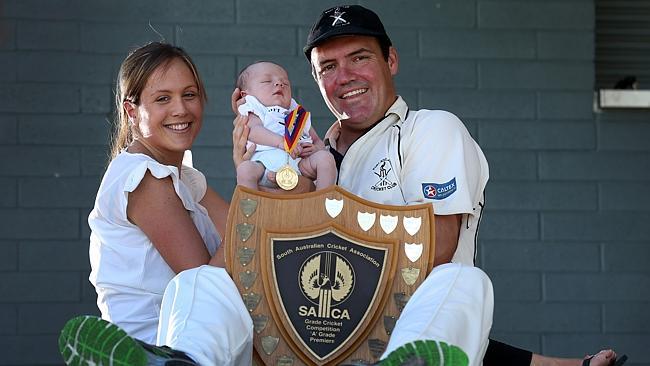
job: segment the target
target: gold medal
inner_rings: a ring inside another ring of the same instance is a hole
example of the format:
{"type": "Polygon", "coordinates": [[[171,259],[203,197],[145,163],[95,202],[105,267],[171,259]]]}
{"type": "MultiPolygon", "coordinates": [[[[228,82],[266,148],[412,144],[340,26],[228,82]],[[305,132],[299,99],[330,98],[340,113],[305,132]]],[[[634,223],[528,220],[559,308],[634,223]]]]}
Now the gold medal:
{"type": "Polygon", "coordinates": [[[290,190],[296,187],[298,182],[298,175],[296,171],[288,165],[285,165],[276,172],[276,181],[279,187],[285,190],[290,190]]]}

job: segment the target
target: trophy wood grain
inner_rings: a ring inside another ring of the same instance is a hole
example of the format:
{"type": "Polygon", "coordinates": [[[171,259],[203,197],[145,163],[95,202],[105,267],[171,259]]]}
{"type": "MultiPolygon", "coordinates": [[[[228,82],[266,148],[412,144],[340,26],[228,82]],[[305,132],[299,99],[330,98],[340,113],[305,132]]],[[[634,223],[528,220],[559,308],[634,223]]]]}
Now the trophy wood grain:
{"type": "Polygon", "coordinates": [[[389,338],[384,325],[384,316],[399,317],[400,313],[395,294],[411,296],[433,267],[435,248],[435,233],[433,209],[431,204],[404,206],[383,205],[362,199],[337,186],[323,190],[299,195],[291,194],[279,195],[256,191],[238,186],[233,194],[224,237],[227,269],[241,293],[262,295],[262,299],[251,315],[263,314],[269,316],[268,325],[258,334],[254,332],[255,361],[265,365],[275,365],[281,357],[294,357],[294,365],[335,365],[344,361],[358,360],[377,361],[370,351],[367,341],[376,339],[387,343],[389,338]],[[313,233],[327,231],[327,227],[356,241],[372,243],[392,243],[393,248],[387,258],[391,260],[381,281],[376,300],[368,316],[366,329],[359,331],[345,348],[337,350],[331,357],[321,362],[304,352],[304,348],[294,334],[278,324],[287,321],[268,301],[278,302],[278,295],[272,285],[273,275],[262,261],[271,249],[269,238],[276,237],[308,236],[313,233]],[[365,233],[359,226],[356,215],[359,211],[376,213],[377,220],[382,215],[399,215],[399,223],[393,232],[386,234],[378,221],[365,233]],[[412,217],[422,217],[422,227],[415,236],[410,236],[402,226],[403,216],[412,217]],[[424,243],[422,255],[416,262],[410,262],[403,249],[406,243],[424,243]],[[325,211],[325,198],[344,200],[343,210],[334,219],[325,211]],[[237,258],[237,250],[242,247],[257,248],[253,260],[244,267],[237,258]],[[420,275],[412,286],[407,285],[401,276],[401,268],[420,268],[420,275]],[[269,356],[264,351],[260,339],[267,336],[280,337],[278,345],[269,356]],[[236,224],[246,223],[255,225],[250,237],[243,243],[236,231],[236,224]],[[242,198],[257,201],[256,211],[247,217],[241,210],[239,203],[242,198]],[[245,289],[238,273],[248,271],[258,272],[257,279],[245,289]]]}

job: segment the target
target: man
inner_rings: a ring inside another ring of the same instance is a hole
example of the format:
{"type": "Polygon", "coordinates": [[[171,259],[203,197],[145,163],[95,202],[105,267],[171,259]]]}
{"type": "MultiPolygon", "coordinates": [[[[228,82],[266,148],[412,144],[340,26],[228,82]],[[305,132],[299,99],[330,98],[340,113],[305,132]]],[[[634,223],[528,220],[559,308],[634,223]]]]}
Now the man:
{"type": "MultiPolygon", "coordinates": [[[[304,51],[311,64],[314,78],[327,105],[337,119],[325,136],[339,168],[338,185],[360,196],[379,203],[398,204],[432,203],[436,214],[436,265],[451,262],[473,266],[476,252],[476,238],[484,202],[483,192],[488,178],[488,167],[483,153],[456,116],[444,111],[412,111],[396,92],[392,77],[398,73],[398,56],[378,16],[372,11],[357,5],[334,7],[323,12],[311,30],[304,51]]],[[[421,298],[432,298],[441,287],[455,294],[457,284],[433,282],[429,280],[444,271],[464,270],[460,264],[437,266],[425,283],[417,290],[402,314],[393,332],[386,353],[415,337],[443,340],[459,346],[469,355],[470,364],[481,364],[491,323],[492,301],[491,285],[482,272],[469,280],[484,292],[471,309],[481,315],[458,312],[458,307],[448,307],[454,322],[444,323],[436,311],[448,308],[446,303],[411,303],[421,298]],[[467,333],[458,339],[458,319],[464,319],[467,333]],[[439,332],[428,332],[437,322],[448,327],[439,332]],[[428,318],[428,324],[418,318],[428,318]]],[[[579,365],[583,363],[594,365],[609,365],[617,357],[612,350],[602,351],[591,359],[552,359],[492,341],[485,364],[550,364],[579,365]]]]}

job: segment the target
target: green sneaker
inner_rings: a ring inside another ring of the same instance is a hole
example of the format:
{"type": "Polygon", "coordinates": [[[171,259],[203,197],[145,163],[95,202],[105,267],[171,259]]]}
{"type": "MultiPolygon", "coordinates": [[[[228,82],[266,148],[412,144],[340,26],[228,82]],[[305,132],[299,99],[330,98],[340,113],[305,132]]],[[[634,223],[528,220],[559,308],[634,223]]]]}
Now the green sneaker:
{"type": "Polygon", "coordinates": [[[113,324],[95,316],[79,316],[68,321],[62,330],[59,339],[59,350],[67,366],[96,365],[137,366],[155,365],[160,366],[182,366],[197,365],[194,361],[183,352],[174,350],[165,346],[161,347],[147,344],[129,336],[125,331],[113,324]]]}
{"type": "Polygon", "coordinates": [[[456,346],[441,342],[430,340],[421,340],[403,345],[392,352],[384,359],[379,362],[377,366],[467,366],[469,363],[469,358],[463,350],[456,346]]]}

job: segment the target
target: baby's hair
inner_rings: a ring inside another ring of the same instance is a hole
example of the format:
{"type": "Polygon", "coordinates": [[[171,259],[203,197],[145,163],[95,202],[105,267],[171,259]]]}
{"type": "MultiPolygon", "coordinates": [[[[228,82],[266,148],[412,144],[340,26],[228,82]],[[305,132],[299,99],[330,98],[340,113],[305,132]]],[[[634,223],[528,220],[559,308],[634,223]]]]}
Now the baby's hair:
{"type": "Polygon", "coordinates": [[[248,65],[241,70],[238,75],[235,86],[241,90],[243,90],[246,85],[247,80],[249,72],[248,71],[251,66],[262,63],[268,63],[276,65],[284,69],[282,66],[275,62],[266,60],[258,60],[248,65]]]}

